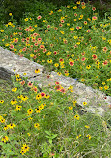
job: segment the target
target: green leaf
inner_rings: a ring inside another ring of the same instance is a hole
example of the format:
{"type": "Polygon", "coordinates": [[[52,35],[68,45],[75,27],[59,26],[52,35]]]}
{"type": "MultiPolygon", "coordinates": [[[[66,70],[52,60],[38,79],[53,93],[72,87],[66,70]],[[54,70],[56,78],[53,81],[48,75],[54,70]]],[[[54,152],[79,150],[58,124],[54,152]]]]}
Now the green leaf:
{"type": "Polygon", "coordinates": [[[53,139],[57,137],[57,134],[54,134],[51,138],[53,139]]]}
{"type": "Polygon", "coordinates": [[[51,135],[51,132],[47,131],[45,131],[46,134],[51,135]]]}
{"type": "Polygon", "coordinates": [[[52,144],[52,139],[49,139],[49,143],[52,144]]]}
{"type": "Polygon", "coordinates": [[[51,138],[51,136],[44,136],[47,138],[51,138]]]}

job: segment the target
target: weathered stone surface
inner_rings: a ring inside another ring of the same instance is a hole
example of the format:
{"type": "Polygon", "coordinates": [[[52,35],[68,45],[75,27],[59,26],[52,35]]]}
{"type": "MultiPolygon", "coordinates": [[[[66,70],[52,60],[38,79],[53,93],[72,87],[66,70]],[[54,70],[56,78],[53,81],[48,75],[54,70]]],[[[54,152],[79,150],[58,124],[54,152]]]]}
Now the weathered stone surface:
{"type": "Polygon", "coordinates": [[[23,73],[27,73],[26,77],[30,77],[28,78],[36,76],[40,74],[42,74],[43,68],[45,68],[41,65],[35,62],[31,61],[24,57],[20,57],[17,55],[16,55],[10,51],[6,49],[3,49],[4,48],[0,47],[0,66],[10,70],[11,71],[15,73],[17,73],[21,75],[22,77],[23,73]],[[38,73],[35,73],[35,70],[38,69],[40,70],[40,73],[36,74],[38,73]]]}
{"type": "Polygon", "coordinates": [[[16,73],[19,74],[22,78],[23,74],[23,73],[27,73],[26,77],[28,77],[28,79],[27,81],[37,82],[40,88],[45,90],[47,87],[49,90],[49,91],[53,89],[52,85],[53,86],[54,86],[56,81],[57,81],[67,90],[71,84],[73,87],[73,91],[71,94],[74,99],[76,98],[77,104],[88,111],[93,113],[97,112],[98,114],[103,115],[106,110],[110,110],[109,107],[110,104],[111,106],[111,97],[106,95],[100,91],[84,84],[77,81],[76,80],[69,77],[66,77],[62,75],[60,76],[58,76],[56,72],[52,71],[53,72],[44,72],[44,67],[41,65],[27,59],[23,57],[18,57],[20,56],[16,55],[10,51],[2,48],[1,46],[0,49],[0,67],[10,71],[6,71],[4,70],[5,75],[1,72],[4,72],[1,70],[0,76],[5,77],[7,73],[9,77],[11,73],[14,74],[16,73]],[[39,69],[41,73],[35,74],[35,69],[39,69]],[[87,105],[83,105],[83,102],[87,102],[87,105]],[[47,76],[49,73],[51,77],[47,78],[47,76]],[[106,99],[104,99],[105,97],[106,96],[106,99]],[[15,68],[15,72],[14,70],[15,68]]]}
{"type": "Polygon", "coordinates": [[[0,67],[0,78],[3,79],[10,80],[11,78],[12,73],[14,76],[14,73],[9,70],[4,68],[5,67],[0,67]]]}

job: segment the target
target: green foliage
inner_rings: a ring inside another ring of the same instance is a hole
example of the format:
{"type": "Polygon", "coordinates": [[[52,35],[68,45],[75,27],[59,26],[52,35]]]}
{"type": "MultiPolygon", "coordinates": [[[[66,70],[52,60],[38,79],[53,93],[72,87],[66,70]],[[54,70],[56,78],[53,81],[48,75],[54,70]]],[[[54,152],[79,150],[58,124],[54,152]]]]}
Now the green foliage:
{"type": "Polygon", "coordinates": [[[8,22],[10,17],[9,18],[9,13],[13,13],[14,17],[17,21],[18,23],[19,21],[20,16],[22,19],[22,16],[25,11],[25,5],[26,1],[24,0],[15,0],[17,1],[13,0],[6,0],[2,2],[1,9],[2,16],[0,16],[0,18],[5,22],[3,23],[7,23],[8,22]]]}
{"type": "MultiPolygon", "coordinates": [[[[110,145],[111,147],[111,115],[109,110],[104,116],[98,116],[100,115],[90,113],[86,111],[82,112],[81,107],[76,104],[74,97],[71,93],[73,88],[70,87],[66,89],[56,82],[56,85],[51,87],[51,91],[47,88],[43,88],[41,93],[39,88],[35,85],[28,87],[27,77],[20,78],[16,76],[12,77],[13,85],[9,90],[7,86],[0,86],[0,108],[1,112],[0,117],[0,136],[1,134],[0,142],[1,154],[7,157],[22,157],[41,158],[39,157],[47,158],[54,155],[55,158],[80,157],[91,158],[110,157],[111,150],[110,145]],[[43,97],[43,93],[46,95],[43,97]],[[5,139],[4,136],[8,136],[5,139]]],[[[111,94],[109,74],[110,74],[110,50],[111,41],[110,30],[111,32],[110,23],[110,17],[105,16],[105,18],[101,20],[100,15],[92,10],[92,6],[86,3],[86,8],[81,9],[82,5],[76,7],[76,4],[71,4],[67,7],[60,6],[59,11],[51,5],[38,2],[35,6],[32,4],[36,1],[30,1],[32,8],[30,7],[29,2],[23,17],[21,20],[22,25],[17,26],[16,22],[14,20],[14,14],[10,17],[8,25],[0,25],[0,45],[10,50],[15,52],[15,54],[22,55],[38,63],[45,65],[47,70],[52,69],[60,74],[78,78],[81,81],[91,85],[99,84],[96,88],[107,86],[102,90],[109,94],[111,94]],[[37,37],[33,36],[39,42],[37,47],[32,40],[32,34],[36,33],[37,37]],[[97,55],[97,61],[92,59],[93,54],[97,55]],[[98,18],[96,20],[92,20],[93,15],[98,18]],[[109,61],[106,65],[102,63],[106,60],[109,61]],[[42,19],[36,19],[40,14],[42,19]],[[43,50],[41,46],[45,46],[46,50],[43,50]],[[87,25],[83,24],[87,20],[87,25]],[[26,52],[22,49],[26,47],[26,52]],[[11,43],[14,48],[10,47],[11,43]],[[58,26],[62,23],[62,27],[58,26]],[[29,25],[33,29],[29,29],[29,25]],[[62,63],[60,59],[64,60],[62,63]],[[29,47],[33,45],[33,48],[29,47]]],[[[92,106],[90,102],[84,106],[92,106]]]]}

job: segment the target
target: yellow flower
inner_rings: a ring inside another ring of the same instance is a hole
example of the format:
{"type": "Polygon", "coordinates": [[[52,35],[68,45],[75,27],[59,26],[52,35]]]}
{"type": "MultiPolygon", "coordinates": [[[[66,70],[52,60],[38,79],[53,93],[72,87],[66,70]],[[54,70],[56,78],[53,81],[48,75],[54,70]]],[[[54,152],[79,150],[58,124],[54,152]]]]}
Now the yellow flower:
{"type": "Polygon", "coordinates": [[[6,47],[10,45],[8,44],[7,42],[5,45],[6,47]]]}
{"type": "Polygon", "coordinates": [[[4,100],[0,100],[1,105],[3,102],[4,104],[4,100]]]}
{"type": "Polygon", "coordinates": [[[30,54],[30,57],[33,57],[34,55],[35,54],[30,54]]]}
{"type": "Polygon", "coordinates": [[[73,9],[77,9],[77,6],[74,6],[73,9]]]}
{"type": "Polygon", "coordinates": [[[85,137],[88,137],[90,141],[91,137],[89,134],[85,137]]]}
{"type": "Polygon", "coordinates": [[[16,78],[19,77],[19,74],[15,74],[16,78]]]}
{"type": "Polygon", "coordinates": [[[25,18],[27,19],[23,19],[26,21],[28,21],[28,18],[25,18]]]}
{"type": "Polygon", "coordinates": [[[8,129],[8,125],[5,125],[4,130],[7,130],[8,129]]]}
{"type": "Polygon", "coordinates": [[[85,126],[86,128],[90,128],[90,126],[86,125],[85,126]]]}
{"type": "Polygon", "coordinates": [[[51,55],[51,54],[50,50],[46,55],[51,55]]]}
{"type": "Polygon", "coordinates": [[[64,31],[59,31],[63,34],[64,34],[64,31]]]}
{"type": "Polygon", "coordinates": [[[83,17],[82,13],[80,16],[81,20],[83,17]]]}
{"type": "Polygon", "coordinates": [[[41,70],[37,69],[36,68],[35,73],[40,73],[40,71],[41,70]]]}
{"type": "Polygon", "coordinates": [[[76,4],[80,4],[80,1],[77,1],[76,4]]]}
{"type": "Polygon", "coordinates": [[[16,92],[17,90],[17,88],[13,88],[12,91],[12,92],[16,92]]]}
{"type": "Polygon", "coordinates": [[[34,126],[36,128],[40,129],[40,124],[39,123],[35,123],[34,126]]]}
{"type": "Polygon", "coordinates": [[[78,120],[79,120],[80,116],[79,118],[79,115],[75,115],[74,118],[78,120]]]}
{"type": "Polygon", "coordinates": [[[87,105],[87,103],[85,102],[83,102],[83,105],[87,105]]]}
{"type": "Polygon", "coordinates": [[[79,37],[75,36],[74,35],[74,39],[77,39],[79,37]]]}
{"type": "Polygon", "coordinates": [[[102,88],[104,87],[99,87],[100,90],[104,89],[102,88]]]}
{"type": "Polygon", "coordinates": [[[102,85],[105,85],[105,82],[102,82],[102,85]]]}
{"type": "Polygon", "coordinates": [[[86,69],[90,69],[91,67],[89,64],[86,68],[86,69]]]}
{"type": "Polygon", "coordinates": [[[19,99],[20,99],[24,96],[22,95],[16,97],[19,99]]]}
{"type": "Polygon", "coordinates": [[[54,66],[57,67],[60,65],[57,63],[55,63],[54,66]]]}
{"type": "Polygon", "coordinates": [[[74,21],[77,21],[77,19],[74,19],[74,21]]]}
{"type": "Polygon", "coordinates": [[[32,109],[28,109],[27,112],[29,115],[32,114],[33,110],[32,109]]]}
{"type": "Polygon", "coordinates": [[[91,19],[89,18],[86,19],[89,21],[91,21],[91,19]]]}
{"type": "Polygon", "coordinates": [[[31,120],[34,118],[30,117],[27,119],[31,120]]]}
{"type": "Polygon", "coordinates": [[[70,8],[69,4],[67,7],[68,8],[70,8]]]}
{"type": "Polygon", "coordinates": [[[81,134],[78,136],[76,136],[76,140],[77,139],[82,136],[81,135],[81,134]]]}
{"type": "Polygon", "coordinates": [[[26,96],[25,96],[21,97],[22,102],[23,101],[25,101],[29,98],[26,96]]]}
{"type": "Polygon", "coordinates": [[[44,105],[42,103],[39,107],[40,110],[44,109],[44,105]]]}
{"type": "Polygon", "coordinates": [[[28,73],[23,73],[23,75],[26,75],[28,73]]]}
{"type": "Polygon", "coordinates": [[[52,60],[50,59],[46,61],[49,63],[52,63],[52,60]]]}
{"type": "Polygon", "coordinates": [[[21,148],[24,152],[25,153],[27,151],[29,151],[29,148],[25,143],[22,148],[21,146],[21,148]]]}
{"type": "Polygon", "coordinates": [[[73,105],[75,108],[76,105],[76,103],[75,105],[76,101],[73,101],[73,105]]]}
{"type": "Polygon", "coordinates": [[[37,25],[34,25],[34,27],[37,27],[37,25]]]}
{"type": "Polygon", "coordinates": [[[73,29],[75,28],[70,28],[71,31],[75,30],[73,29]]]}
{"type": "Polygon", "coordinates": [[[63,63],[61,63],[60,66],[62,68],[64,68],[65,67],[63,63]]]}
{"type": "Polygon", "coordinates": [[[54,11],[50,11],[51,15],[53,12],[54,11]]]}
{"type": "Polygon", "coordinates": [[[104,88],[106,91],[109,87],[110,86],[104,86],[104,88]]]}
{"type": "Polygon", "coordinates": [[[0,30],[2,32],[4,32],[4,30],[0,30]]]}
{"type": "Polygon", "coordinates": [[[13,122],[13,124],[10,124],[8,125],[10,129],[12,129],[16,126],[13,122]]]}
{"type": "Polygon", "coordinates": [[[20,152],[23,156],[24,154],[25,153],[27,152],[25,150],[21,150],[20,152]]]}
{"type": "Polygon", "coordinates": [[[1,123],[5,123],[5,119],[0,119],[1,123]]]}
{"type": "Polygon", "coordinates": [[[41,94],[39,94],[36,96],[36,100],[38,100],[42,98],[41,94]]]}
{"type": "Polygon", "coordinates": [[[13,29],[15,26],[16,25],[12,25],[13,29]]]}
{"type": "Polygon", "coordinates": [[[70,26],[70,23],[67,23],[67,26],[70,26]]]}
{"type": "Polygon", "coordinates": [[[39,108],[35,109],[36,113],[40,113],[41,112],[39,108]]]}
{"type": "Polygon", "coordinates": [[[10,139],[6,136],[5,136],[2,138],[2,142],[6,142],[10,139]]]}
{"type": "Polygon", "coordinates": [[[59,9],[58,12],[61,12],[63,10],[59,9]]]}
{"type": "Polygon", "coordinates": [[[45,97],[47,100],[50,96],[46,94],[45,93],[45,97]]]}
{"type": "Polygon", "coordinates": [[[14,98],[11,102],[12,105],[16,104],[17,102],[14,98]]]}
{"type": "Polygon", "coordinates": [[[12,25],[11,21],[10,23],[9,21],[8,25],[12,25]]]}
{"type": "Polygon", "coordinates": [[[86,8],[86,7],[85,5],[80,8],[84,9],[86,8]]]}
{"type": "Polygon", "coordinates": [[[79,42],[75,43],[78,45],[81,43],[79,42]]]}
{"type": "Polygon", "coordinates": [[[65,76],[69,76],[69,73],[65,73],[65,76]]]}
{"type": "Polygon", "coordinates": [[[82,77],[81,81],[84,82],[85,81],[82,77]]]}
{"type": "Polygon", "coordinates": [[[32,134],[28,133],[26,134],[29,136],[32,134]]]}
{"type": "Polygon", "coordinates": [[[60,76],[62,74],[60,72],[56,72],[58,73],[56,74],[60,76]]]}
{"type": "Polygon", "coordinates": [[[16,105],[16,109],[14,110],[19,111],[20,111],[22,106],[16,105]]]}
{"type": "Polygon", "coordinates": [[[0,120],[3,119],[3,118],[0,114],[0,120]]]}
{"type": "Polygon", "coordinates": [[[72,110],[74,108],[71,106],[70,105],[69,110],[72,110]]]}
{"type": "Polygon", "coordinates": [[[106,38],[104,37],[102,37],[102,40],[106,40],[106,38]]]}
{"type": "Polygon", "coordinates": [[[61,17],[61,20],[65,19],[65,17],[61,17]]]}
{"type": "Polygon", "coordinates": [[[9,16],[12,16],[12,13],[9,13],[9,16]]]}

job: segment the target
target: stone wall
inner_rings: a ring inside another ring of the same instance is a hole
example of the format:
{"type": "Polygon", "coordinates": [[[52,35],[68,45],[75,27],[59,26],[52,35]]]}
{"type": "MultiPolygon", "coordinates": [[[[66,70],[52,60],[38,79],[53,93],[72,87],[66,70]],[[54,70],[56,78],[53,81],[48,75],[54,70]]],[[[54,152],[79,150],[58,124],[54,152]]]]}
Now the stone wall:
{"type": "Polygon", "coordinates": [[[16,74],[16,73],[20,75],[22,78],[24,73],[27,73],[26,77],[28,77],[27,81],[31,81],[35,83],[38,83],[38,87],[45,91],[46,86],[50,90],[52,90],[52,86],[56,84],[55,83],[57,80],[66,90],[71,84],[73,87],[73,93],[71,93],[71,94],[74,99],[76,98],[77,104],[79,105],[86,110],[93,113],[97,112],[98,114],[103,115],[106,110],[110,110],[109,108],[111,105],[111,98],[110,96],[106,96],[105,94],[98,90],[79,82],[69,77],[66,77],[62,75],[60,76],[58,76],[56,72],[52,71],[52,72],[45,71],[45,68],[41,65],[35,62],[29,60],[23,57],[20,57],[12,52],[6,49],[3,49],[1,46],[0,49],[0,78],[5,79],[10,79],[10,76],[16,74]],[[39,73],[35,73],[35,70],[38,69],[41,71],[39,73]],[[87,106],[85,106],[84,107],[83,102],[87,102],[87,106]],[[49,75],[50,77],[48,78],[47,76],[49,75]],[[101,103],[101,107],[100,105],[101,103]]]}

